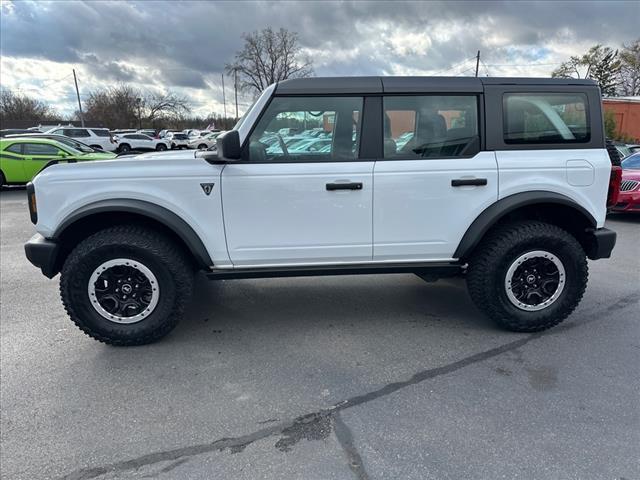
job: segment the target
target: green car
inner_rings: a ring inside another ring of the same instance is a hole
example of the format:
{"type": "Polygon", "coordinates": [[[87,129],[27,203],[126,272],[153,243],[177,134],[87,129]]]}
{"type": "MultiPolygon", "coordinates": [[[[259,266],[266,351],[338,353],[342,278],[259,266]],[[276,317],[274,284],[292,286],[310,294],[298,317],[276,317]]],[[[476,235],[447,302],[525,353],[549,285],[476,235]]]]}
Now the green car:
{"type": "Polygon", "coordinates": [[[54,163],[111,159],[116,158],[116,154],[109,152],[81,151],[65,143],[48,138],[30,137],[17,137],[15,138],[1,138],[0,143],[0,186],[15,184],[24,184],[30,181],[44,168],[54,163]]]}

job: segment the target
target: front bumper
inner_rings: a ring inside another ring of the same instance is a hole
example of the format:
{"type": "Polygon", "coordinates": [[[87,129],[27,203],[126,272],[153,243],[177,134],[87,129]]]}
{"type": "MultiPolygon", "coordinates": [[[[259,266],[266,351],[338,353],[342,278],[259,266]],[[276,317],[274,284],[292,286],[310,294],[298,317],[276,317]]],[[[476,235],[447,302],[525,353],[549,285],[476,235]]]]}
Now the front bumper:
{"type": "Polygon", "coordinates": [[[640,191],[631,191],[629,192],[619,192],[618,203],[610,209],[615,212],[640,212],[640,191]]]}
{"type": "Polygon", "coordinates": [[[616,243],[616,232],[605,228],[600,228],[592,232],[588,242],[587,255],[589,259],[593,260],[605,258],[610,258],[613,249],[616,243]]]}
{"type": "Polygon", "coordinates": [[[35,234],[24,246],[27,259],[35,266],[41,269],[42,273],[49,278],[53,278],[59,271],[57,263],[57,259],[60,247],[55,241],[49,240],[39,234],[35,234]]]}

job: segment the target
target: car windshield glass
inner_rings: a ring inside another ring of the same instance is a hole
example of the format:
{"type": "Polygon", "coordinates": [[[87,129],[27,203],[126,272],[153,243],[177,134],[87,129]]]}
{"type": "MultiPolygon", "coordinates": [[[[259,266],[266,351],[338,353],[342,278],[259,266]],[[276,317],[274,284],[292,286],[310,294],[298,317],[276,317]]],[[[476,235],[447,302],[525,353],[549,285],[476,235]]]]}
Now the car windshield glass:
{"type": "Polygon", "coordinates": [[[640,153],[638,154],[634,154],[625,159],[621,162],[621,165],[623,169],[640,169],[640,153]]]}
{"type": "Polygon", "coordinates": [[[78,141],[68,138],[56,138],[56,140],[68,147],[70,147],[75,150],[84,153],[94,153],[96,150],[78,141]]]}
{"type": "Polygon", "coordinates": [[[173,137],[174,139],[183,140],[187,139],[187,135],[183,134],[173,134],[173,137]]]}

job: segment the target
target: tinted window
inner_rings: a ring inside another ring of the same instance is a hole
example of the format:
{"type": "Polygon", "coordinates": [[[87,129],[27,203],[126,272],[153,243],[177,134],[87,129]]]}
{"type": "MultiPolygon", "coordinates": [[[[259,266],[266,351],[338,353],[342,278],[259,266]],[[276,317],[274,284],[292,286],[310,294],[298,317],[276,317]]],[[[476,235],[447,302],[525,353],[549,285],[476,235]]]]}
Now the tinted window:
{"type": "Polygon", "coordinates": [[[362,109],[362,97],[276,97],[270,103],[251,136],[249,142],[249,161],[347,161],[357,159],[360,129],[360,113],[362,109]],[[318,129],[322,131],[322,135],[314,136],[318,129]]]}
{"type": "Polygon", "coordinates": [[[476,96],[430,95],[432,96],[389,96],[384,98],[384,157],[393,159],[424,158],[445,158],[475,155],[479,150],[478,121],[478,102],[476,96]]]}
{"type": "Polygon", "coordinates": [[[504,95],[503,100],[504,130],[504,141],[508,144],[565,143],[584,143],[590,140],[590,132],[588,122],[586,94],[543,94],[509,93],[504,95]]]}
{"type": "Polygon", "coordinates": [[[110,133],[109,130],[103,129],[93,129],[91,130],[96,136],[103,137],[110,137],[110,133]]]}
{"type": "Polygon", "coordinates": [[[59,149],[53,145],[36,143],[24,143],[24,155],[56,155],[59,153],[59,149]]]}
{"type": "Polygon", "coordinates": [[[66,136],[79,138],[77,137],[90,137],[90,136],[89,132],[85,129],[64,129],[64,135],[66,136]]]}
{"type": "Polygon", "coordinates": [[[136,136],[135,134],[135,138],[139,140],[144,140],[148,141],[152,139],[146,135],[141,134],[137,134],[136,136]]]}
{"type": "Polygon", "coordinates": [[[186,134],[178,133],[173,133],[172,138],[175,139],[180,140],[184,140],[188,139],[188,138],[186,134]]]}
{"type": "Polygon", "coordinates": [[[19,154],[22,154],[22,144],[16,143],[9,146],[9,147],[4,150],[10,152],[11,152],[19,154]]]}

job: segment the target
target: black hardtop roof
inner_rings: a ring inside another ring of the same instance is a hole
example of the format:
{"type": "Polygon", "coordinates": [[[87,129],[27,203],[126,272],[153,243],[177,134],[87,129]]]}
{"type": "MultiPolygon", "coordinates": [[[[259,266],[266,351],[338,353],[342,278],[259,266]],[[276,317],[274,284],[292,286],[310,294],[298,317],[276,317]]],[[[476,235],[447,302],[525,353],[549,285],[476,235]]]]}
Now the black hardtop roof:
{"type": "Polygon", "coordinates": [[[348,94],[422,92],[436,91],[441,92],[460,92],[479,93],[484,90],[484,85],[521,85],[544,86],[563,85],[594,86],[598,85],[592,80],[577,79],[543,78],[493,77],[435,77],[423,76],[399,77],[395,76],[383,77],[376,76],[360,77],[315,77],[290,79],[279,82],[276,87],[275,94],[348,94]]]}

